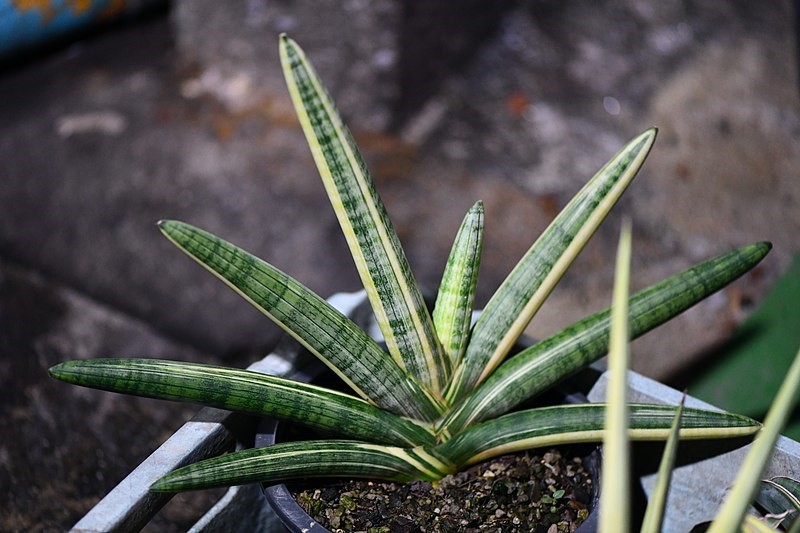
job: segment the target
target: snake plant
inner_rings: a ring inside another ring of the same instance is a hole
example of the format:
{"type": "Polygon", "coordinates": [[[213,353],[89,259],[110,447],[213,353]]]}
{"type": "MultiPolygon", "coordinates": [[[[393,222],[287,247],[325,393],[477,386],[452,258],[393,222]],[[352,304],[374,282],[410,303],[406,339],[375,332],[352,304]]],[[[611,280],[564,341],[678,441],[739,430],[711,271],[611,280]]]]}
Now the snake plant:
{"type": "MultiPolygon", "coordinates": [[[[707,531],[711,533],[760,532],[773,532],[779,523],[791,531],[800,531],[800,522],[795,521],[797,511],[800,507],[800,483],[785,477],[759,481],[774,450],[778,438],[790,415],[800,388],[800,350],[794,360],[755,440],[713,522],[709,524],[707,531]],[[777,513],[760,520],[746,512],[754,498],[766,509],[777,513]],[[762,490],[756,497],[760,485],[762,490]]],[[[617,257],[608,360],[609,372],[604,443],[604,474],[602,478],[599,533],[628,533],[631,523],[630,473],[631,453],[628,440],[627,370],[629,357],[628,338],[628,288],[630,272],[631,238],[629,225],[625,225],[621,234],[617,257]]],[[[657,482],[647,506],[640,531],[644,533],[659,533],[662,529],[672,471],[674,467],[684,412],[683,400],[675,415],[658,472],[657,482]]]]}
{"type": "MultiPolygon", "coordinates": [[[[435,480],[481,460],[514,451],[558,444],[601,441],[604,427],[604,405],[575,405],[522,409],[519,405],[601,357],[608,351],[610,311],[596,313],[510,357],[515,342],[555,285],[638,172],[654,142],[657,131],[650,129],[633,138],[582,188],[531,247],[484,308],[474,325],[471,320],[483,237],[484,209],[479,201],[467,212],[449,255],[433,312],[428,310],[399,241],[355,143],[322,84],[297,43],[281,35],[280,55],[291,98],[386,343],[384,348],[324,300],[280,270],[212,234],[180,221],[161,221],[159,227],[166,237],[288,332],[347,383],[349,393],[242,370],[152,359],[111,359],[67,361],[50,369],[51,376],[79,385],[149,397],[190,402],[297,422],[341,438],[287,442],[264,448],[239,451],[180,468],[153,484],[152,491],[174,491],[256,482],[277,482],[300,477],[357,477],[404,481],[420,479],[435,480]]],[[[666,321],[745,273],[764,257],[771,245],[757,242],[706,261],[635,294],[628,300],[630,335],[638,336],[666,321]]],[[[753,434],[760,425],[747,417],[685,408],[680,433],[683,438],[729,437],[753,434]]],[[[665,439],[671,430],[675,407],[630,405],[630,437],[641,440],[665,439]]]]}

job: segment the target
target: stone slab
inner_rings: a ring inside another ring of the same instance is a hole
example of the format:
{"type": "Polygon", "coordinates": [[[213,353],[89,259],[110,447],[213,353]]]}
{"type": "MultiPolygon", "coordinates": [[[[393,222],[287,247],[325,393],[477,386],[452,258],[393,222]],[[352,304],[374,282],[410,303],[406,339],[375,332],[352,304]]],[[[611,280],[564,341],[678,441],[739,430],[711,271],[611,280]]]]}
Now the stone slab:
{"type": "MultiPolygon", "coordinates": [[[[63,360],[117,356],[160,357],[210,363],[213,359],[185,345],[166,339],[144,323],[95,302],[25,269],[0,261],[0,352],[4,353],[0,365],[0,427],[4,428],[0,442],[0,529],[11,531],[63,531],[70,527],[112,487],[196,411],[197,407],[124,396],[73,386],[50,379],[46,369],[63,360]]],[[[208,494],[181,495],[174,507],[153,525],[162,531],[184,531],[197,515],[197,508],[207,506],[208,494]]]]}
{"type": "Polygon", "coordinates": [[[297,123],[263,108],[237,120],[213,100],[191,101],[180,96],[180,74],[172,53],[167,20],[154,20],[145,25],[127,28],[74,50],[74,54],[58,54],[31,69],[9,72],[0,82],[6,112],[0,115],[0,155],[6,163],[0,186],[0,255],[48,275],[98,300],[148,322],[165,333],[223,357],[262,353],[277,340],[281,331],[255,309],[169,243],[154,225],[162,218],[180,219],[212,232],[272,262],[322,294],[332,293],[334,288],[357,288],[356,274],[297,123]]]}
{"type": "Polygon", "coordinates": [[[274,2],[267,0],[235,0],[221,3],[210,0],[180,0],[174,3],[173,19],[176,30],[176,45],[182,60],[194,66],[199,71],[186,87],[190,91],[213,94],[233,109],[247,107],[266,95],[284,95],[286,91],[276,45],[278,34],[286,33],[300,43],[333,96],[350,127],[356,130],[383,131],[402,123],[438,91],[441,83],[467,65],[484,40],[494,33],[502,16],[513,3],[507,0],[486,3],[479,0],[464,0],[456,10],[444,3],[401,0],[327,0],[311,2],[274,2]]]}

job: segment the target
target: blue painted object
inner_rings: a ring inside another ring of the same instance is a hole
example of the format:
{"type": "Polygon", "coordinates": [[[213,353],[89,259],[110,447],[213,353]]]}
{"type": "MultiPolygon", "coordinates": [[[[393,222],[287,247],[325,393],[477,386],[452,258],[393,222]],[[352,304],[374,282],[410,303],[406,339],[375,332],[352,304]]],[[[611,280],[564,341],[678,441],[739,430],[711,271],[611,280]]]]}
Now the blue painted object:
{"type": "Polygon", "coordinates": [[[146,7],[161,3],[155,0],[0,0],[0,58],[7,59],[20,52],[50,41],[68,36],[94,26],[118,19],[123,16],[138,12],[146,7]]]}

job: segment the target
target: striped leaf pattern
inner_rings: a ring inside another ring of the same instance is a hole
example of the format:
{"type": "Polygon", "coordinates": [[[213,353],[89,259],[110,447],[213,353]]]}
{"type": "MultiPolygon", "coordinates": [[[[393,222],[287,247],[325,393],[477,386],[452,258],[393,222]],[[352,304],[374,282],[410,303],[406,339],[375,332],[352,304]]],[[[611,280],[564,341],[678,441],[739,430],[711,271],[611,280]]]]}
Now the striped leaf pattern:
{"type": "Polygon", "coordinates": [[[433,396],[399,368],[380,346],[354,323],[321,298],[289,276],[260,259],[209,233],[182,222],[174,221],[163,221],[159,224],[163,233],[182,250],[226,283],[300,342],[342,378],[359,396],[389,411],[422,420],[432,421],[439,416],[440,408],[433,396]]]}
{"type": "Polygon", "coordinates": [[[755,502],[758,507],[763,510],[767,516],[771,517],[768,521],[774,525],[780,524],[784,530],[794,533],[800,528],[800,522],[796,522],[800,514],[800,482],[791,478],[783,476],[778,476],[761,480],[758,491],[755,497],[755,502]]]}
{"type": "Polygon", "coordinates": [[[477,384],[485,380],[502,361],[566,270],[633,179],[644,162],[655,140],[656,130],[651,128],[633,139],[600,170],[574,197],[527,252],[487,304],[476,324],[463,362],[456,370],[453,381],[446,394],[447,401],[453,403],[471,390],[477,384]]]}
{"type": "MultiPolygon", "coordinates": [[[[419,447],[413,449],[342,440],[327,440],[281,443],[269,447],[236,452],[183,467],[164,477],[152,486],[152,490],[171,492],[259,482],[272,483],[306,477],[352,477],[380,479],[403,482],[415,480],[437,480],[459,468],[501,455],[529,449],[565,444],[598,442],[602,439],[605,404],[548,407],[529,410],[507,415],[471,428],[452,439],[429,450],[419,447]]],[[[733,438],[752,434],[759,429],[758,423],[746,417],[725,413],[686,408],[679,435],[686,439],[733,438]]],[[[669,433],[676,409],[670,406],[638,405],[631,406],[631,439],[640,441],[664,440],[669,433]]]]}
{"type": "Polygon", "coordinates": [[[308,477],[368,478],[402,482],[417,480],[436,480],[452,472],[451,468],[420,448],[412,449],[384,446],[361,442],[340,440],[322,440],[317,441],[280,443],[269,447],[246,450],[199,462],[179,469],[158,480],[150,489],[155,491],[166,492],[209,488],[258,482],[273,483],[308,477]]]}
{"type": "Polygon", "coordinates": [[[432,433],[419,425],[375,407],[355,397],[316,386],[251,371],[174,361],[143,359],[94,359],[69,361],[51,368],[50,374],[58,379],[82,386],[152,398],[199,403],[207,406],[298,422],[314,428],[330,431],[356,438],[397,445],[412,446],[433,441],[432,433]]]}
{"type": "Polygon", "coordinates": [[[290,94],[325,187],[346,239],[390,352],[398,364],[423,384],[436,392],[441,391],[449,380],[450,364],[436,337],[432,321],[398,238],[352,137],[319,79],[300,48],[288,37],[282,36],[280,42],[281,59],[290,94]]]}
{"type": "MultiPolygon", "coordinates": [[[[605,404],[582,404],[537,408],[516,412],[487,421],[467,429],[432,450],[438,456],[445,457],[460,467],[508,453],[547,446],[602,441],[605,415],[605,404]]],[[[684,408],[680,437],[684,439],[731,438],[750,435],[758,431],[760,425],[748,417],[727,413],[688,408],[684,408]]],[[[668,436],[676,411],[676,407],[660,405],[630,404],[630,438],[635,441],[664,440],[668,436]]]]}
{"type": "MultiPolygon", "coordinates": [[[[606,354],[608,345],[609,311],[605,310],[589,316],[556,334],[524,350],[499,367],[491,377],[453,410],[441,425],[454,433],[472,424],[503,413],[591,363],[606,354]]],[[[770,243],[755,243],[706,261],[681,273],[666,279],[634,295],[629,303],[631,338],[635,338],[672,318],[742,275],[758,263],[768,252],[771,247],[770,243]]]]}
{"type": "Polygon", "coordinates": [[[484,217],[483,202],[477,202],[467,213],[458,231],[443,275],[433,313],[433,320],[438,337],[445,351],[454,365],[459,362],[468,342],[482,248],[484,217]]]}
{"type": "MultiPolygon", "coordinates": [[[[353,139],[301,49],[288,37],[280,36],[280,56],[292,101],[387,345],[388,353],[348,318],[287,274],[216,236],[182,222],[162,221],[159,227],[170,240],[289,333],[344,380],[359,397],[250,371],[153,359],[109,359],[69,361],[49,369],[52,377],[78,385],[154,398],[183,401],[293,421],[355,439],[292,442],[230,454],[178,469],[152,486],[153,491],[174,491],[260,482],[271,483],[302,477],[361,477],[399,481],[436,480],[464,466],[505,453],[551,445],[601,441],[605,422],[604,404],[547,407],[503,414],[607,353],[609,340],[609,310],[596,313],[503,362],[512,346],[560,278],[638,172],[655,140],[655,128],[635,137],[585,185],[523,257],[486,306],[472,331],[470,323],[483,235],[483,205],[479,202],[467,213],[451,251],[433,316],[429,313],[399,241],[353,139]]],[[[769,243],[756,243],[710,260],[629,297],[627,314],[617,297],[617,312],[628,316],[629,335],[637,337],[678,314],[754,267],[770,251],[769,243]]],[[[685,408],[680,415],[680,438],[723,438],[754,434],[760,425],[743,416],[685,408]]],[[[630,405],[628,437],[634,440],[662,440],[668,437],[677,409],[668,406],[630,405]]],[[[767,417],[765,437],[756,441],[757,457],[748,469],[754,472],[772,445],[800,381],[800,354],[778,401],[781,413],[767,417]]]]}

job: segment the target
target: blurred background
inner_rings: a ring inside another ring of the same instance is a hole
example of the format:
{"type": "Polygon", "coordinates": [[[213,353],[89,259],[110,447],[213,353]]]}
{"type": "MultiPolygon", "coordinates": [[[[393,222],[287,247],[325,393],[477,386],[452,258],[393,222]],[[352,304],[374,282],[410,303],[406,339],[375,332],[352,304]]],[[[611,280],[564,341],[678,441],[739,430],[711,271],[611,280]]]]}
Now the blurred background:
{"type": "MultiPolygon", "coordinates": [[[[618,224],[627,215],[635,225],[633,283],[636,290],[714,255],[757,240],[773,241],[772,254],[744,278],[633,345],[633,368],[732,409],[762,409],[800,343],[800,269],[793,259],[800,248],[800,109],[798,74],[798,10],[791,0],[704,2],[686,0],[514,1],[414,2],[410,0],[324,0],[22,1],[0,0],[0,424],[0,531],[62,530],[70,526],[197,409],[85,390],[50,381],[45,369],[64,359],[112,356],[154,356],[244,367],[269,351],[281,334],[270,322],[161,237],[154,222],[171,217],[198,225],[270,261],[322,295],[359,289],[357,276],[291,107],[278,62],[277,36],[284,31],[300,43],[323,77],[360,145],[421,285],[436,289],[454,234],[466,210],[479,198],[486,204],[486,235],[478,302],[483,303],[562,206],[627,140],[653,124],[660,129],[657,143],[643,171],[528,328],[537,339],[609,304],[618,224]],[[725,370],[721,354],[738,350],[758,336],[755,362],[725,370]]],[[[181,496],[152,526],[155,531],[185,530],[202,496],[181,496]]]]}

